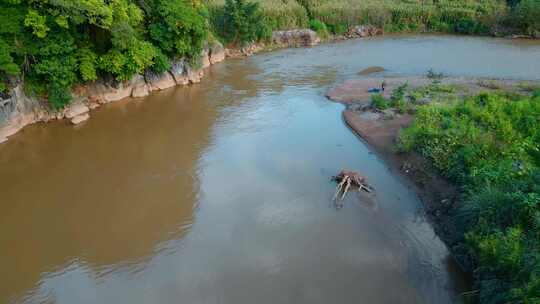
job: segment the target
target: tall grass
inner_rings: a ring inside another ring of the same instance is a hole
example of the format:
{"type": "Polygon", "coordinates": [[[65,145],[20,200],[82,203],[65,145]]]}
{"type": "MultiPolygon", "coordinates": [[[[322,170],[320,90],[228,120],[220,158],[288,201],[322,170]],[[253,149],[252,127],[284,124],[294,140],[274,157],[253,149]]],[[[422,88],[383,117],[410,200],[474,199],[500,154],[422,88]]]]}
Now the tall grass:
{"type": "Polygon", "coordinates": [[[496,0],[466,1],[454,1],[446,0],[434,2],[430,1],[408,1],[386,0],[379,1],[369,0],[299,0],[307,9],[311,17],[325,22],[330,28],[338,30],[357,24],[371,24],[383,27],[388,31],[434,31],[468,33],[483,33],[487,32],[499,14],[505,11],[506,5],[504,1],[496,0]]]}
{"type": "MultiPolygon", "coordinates": [[[[297,2],[293,0],[251,0],[254,2],[258,2],[263,15],[264,21],[272,30],[280,30],[300,28],[308,28],[309,20],[305,8],[297,2]]],[[[215,27],[219,26],[219,21],[222,15],[223,17],[224,0],[205,0],[205,3],[209,11],[211,22],[215,27]]]]}
{"type": "MultiPolygon", "coordinates": [[[[252,0],[260,3],[265,21],[272,30],[279,30],[308,27],[310,20],[317,20],[323,22],[329,30],[335,34],[343,34],[351,26],[362,24],[370,24],[383,28],[388,32],[439,32],[473,34],[488,34],[500,28],[503,21],[507,21],[506,27],[515,27],[519,32],[533,33],[540,30],[540,12],[540,6],[529,5],[515,12],[515,18],[508,18],[512,13],[508,7],[505,0],[252,0]],[[530,7],[537,8],[534,13],[530,7]]],[[[222,13],[224,0],[205,0],[215,27],[220,25],[216,21],[222,13]]],[[[525,0],[532,3],[538,0],[525,0]]]]}

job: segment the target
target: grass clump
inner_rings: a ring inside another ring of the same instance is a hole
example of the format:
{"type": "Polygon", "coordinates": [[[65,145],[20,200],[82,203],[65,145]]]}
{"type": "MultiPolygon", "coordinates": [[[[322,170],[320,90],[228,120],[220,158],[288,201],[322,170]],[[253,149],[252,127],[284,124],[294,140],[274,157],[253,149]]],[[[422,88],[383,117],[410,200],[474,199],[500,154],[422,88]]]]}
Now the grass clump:
{"type": "Polygon", "coordinates": [[[393,91],[390,99],[391,101],[391,106],[396,108],[398,112],[403,114],[412,110],[411,105],[409,101],[409,99],[406,95],[408,86],[408,83],[403,83],[405,84],[401,85],[393,91]]]}
{"type": "Polygon", "coordinates": [[[371,100],[372,106],[379,110],[384,110],[389,108],[390,106],[390,104],[388,100],[381,94],[372,94],[371,96],[371,100]]]}
{"type": "Polygon", "coordinates": [[[317,19],[312,19],[309,21],[309,25],[310,29],[316,32],[317,32],[318,36],[322,38],[326,38],[328,35],[328,30],[325,23],[317,19]]]}
{"type": "Polygon", "coordinates": [[[397,88],[393,91],[391,97],[388,99],[379,93],[371,95],[371,103],[373,108],[380,110],[385,110],[390,108],[394,108],[400,113],[407,113],[413,109],[409,99],[408,92],[407,94],[408,84],[406,83],[397,88]]]}
{"type": "Polygon", "coordinates": [[[412,125],[401,133],[399,147],[404,151],[415,151],[429,159],[442,174],[465,190],[464,200],[459,209],[452,213],[453,219],[462,230],[458,243],[466,247],[476,262],[477,287],[480,303],[537,303],[540,299],[540,130],[540,97],[518,96],[511,98],[503,94],[484,93],[455,103],[436,103],[419,107],[416,118],[412,125]]]}

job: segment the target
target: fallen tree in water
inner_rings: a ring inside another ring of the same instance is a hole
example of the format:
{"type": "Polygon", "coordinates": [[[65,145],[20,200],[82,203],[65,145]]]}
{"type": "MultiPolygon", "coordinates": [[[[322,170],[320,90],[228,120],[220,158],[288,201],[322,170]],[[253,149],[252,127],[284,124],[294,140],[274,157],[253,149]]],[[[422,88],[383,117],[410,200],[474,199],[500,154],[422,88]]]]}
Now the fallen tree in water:
{"type": "MultiPolygon", "coordinates": [[[[342,170],[337,176],[333,176],[331,180],[338,182],[338,184],[336,188],[336,192],[332,200],[336,202],[342,200],[343,200],[347,193],[351,188],[355,189],[359,191],[364,191],[370,193],[373,191],[372,187],[367,184],[367,178],[354,171],[342,170]]],[[[337,206],[342,207],[342,205],[340,204],[337,206]]]]}

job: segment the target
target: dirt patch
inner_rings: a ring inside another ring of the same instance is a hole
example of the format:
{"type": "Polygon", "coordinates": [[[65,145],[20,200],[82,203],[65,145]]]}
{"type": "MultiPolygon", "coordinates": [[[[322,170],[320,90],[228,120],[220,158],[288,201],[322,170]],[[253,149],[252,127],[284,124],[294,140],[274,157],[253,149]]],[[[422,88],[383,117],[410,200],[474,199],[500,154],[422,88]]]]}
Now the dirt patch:
{"type": "MultiPolygon", "coordinates": [[[[426,77],[360,77],[357,79],[350,79],[336,86],[328,91],[326,96],[333,101],[357,108],[370,104],[373,89],[380,89],[384,81],[385,87],[384,91],[376,92],[386,98],[390,98],[394,90],[400,86],[407,84],[409,93],[421,88],[429,88],[430,85],[437,84],[432,89],[448,90],[448,92],[426,92],[428,95],[433,93],[450,95],[457,97],[461,97],[476,94],[481,92],[502,91],[523,94],[528,94],[533,90],[540,87],[540,81],[530,81],[478,78],[452,77],[447,77],[440,79],[434,79],[426,77]]],[[[430,102],[434,96],[424,96],[427,98],[422,103],[430,102]]]]}
{"type": "Polygon", "coordinates": [[[363,76],[382,72],[387,70],[382,67],[376,66],[372,66],[367,68],[366,68],[362,70],[357,74],[363,76]]]}
{"type": "Polygon", "coordinates": [[[392,91],[402,84],[406,83],[411,86],[415,86],[415,87],[429,84],[430,80],[427,78],[416,77],[412,78],[402,77],[383,78],[375,77],[366,77],[364,78],[347,80],[344,83],[337,86],[328,91],[326,95],[331,100],[348,105],[349,104],[369,104],[371,97],[373,93],[369,91],[375,89],[381,89],[384,80],[386,90],[378,92],[386,98],[390,98],[392,91]]]}

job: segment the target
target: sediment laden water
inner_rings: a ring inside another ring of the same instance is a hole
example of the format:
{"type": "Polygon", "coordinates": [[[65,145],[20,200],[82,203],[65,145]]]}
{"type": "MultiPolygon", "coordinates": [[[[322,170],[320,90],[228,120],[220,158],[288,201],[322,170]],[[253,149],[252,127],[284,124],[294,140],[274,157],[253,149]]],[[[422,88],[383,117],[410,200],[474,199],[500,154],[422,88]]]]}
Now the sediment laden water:
{"type": "Polygon", "coordinates": [[[465,280],[455,269],[447,250],[426,221],[418,197],[343,125],[340,114],[343,106],[326,101],[323,94],[329,87],[369,66],[383,66],[391,74],[420,74],[431,68],[452,75],[531,79],[540,79],[540,43],[451,36],[396,36],[273,52],[242,60],[231,60],[211,68],[202,84],[155,93],[144,100],[124,101],[98,109],[85,125],[73,127],[61,122],[30,126],[0,147],[0,266],[1,272],[0,303],[380,303],[449,303],[455,299],[465,280]],[[330,201],[335,187],[328,179],[342,168],[354,169],[366,175],[377,190],[377,200],[349,195],[342,210],[334,210],[330,201]]]}

